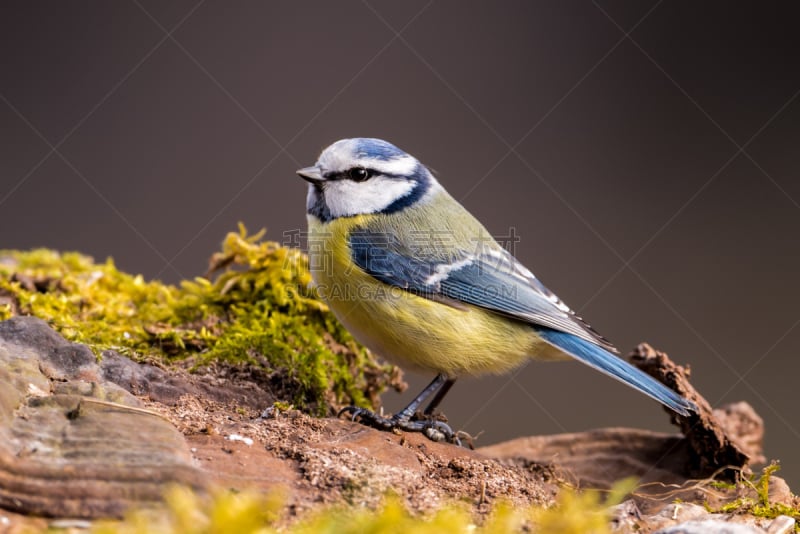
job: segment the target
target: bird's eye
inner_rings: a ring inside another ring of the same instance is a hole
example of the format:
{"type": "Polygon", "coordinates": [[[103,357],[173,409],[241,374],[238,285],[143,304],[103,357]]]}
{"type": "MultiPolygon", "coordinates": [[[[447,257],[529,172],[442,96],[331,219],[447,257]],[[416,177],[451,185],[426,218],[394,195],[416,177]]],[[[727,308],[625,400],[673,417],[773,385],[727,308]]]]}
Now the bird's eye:
{"type": "Polygon", "coordinates": [[[348,175],[351,180],[358,182],[364,181],[368,179],[371,175],[370,171],[362,167],[354,167],[348,171],[348,175]]]}

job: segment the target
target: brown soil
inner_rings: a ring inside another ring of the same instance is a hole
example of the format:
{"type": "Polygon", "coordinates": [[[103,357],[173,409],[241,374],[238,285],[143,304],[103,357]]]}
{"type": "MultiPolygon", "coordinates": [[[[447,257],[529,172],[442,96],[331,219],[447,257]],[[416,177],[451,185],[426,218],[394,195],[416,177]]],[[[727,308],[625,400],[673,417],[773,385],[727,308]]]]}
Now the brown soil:
{"type": "Polygon", "coordinates": [[[148,403],[149,408],[160,413],[185,434],[195,458],[215,483],[234,488],[278,489],[288,492],[291,506],[297,512],[325,503],[342,503],[376,506],[389,489],[402,497],[412,511],[423,512],[456,500],[471,504],[477,516],[485,514],[499,497],[517,504],[551,504],[557,491],[556,480],[551,469],[537,465],[525,466],[501,463],[477,452],[449,444],[432,442],[420,434],[381,432],[345,420],[312,418],[297,411],[275,412],[270,418],[260,418],[257,412],[207,399],[185,397],[171,409],[159,403],[148,403]],[[245,443],[241,438],[251,438],[252,444],[245,443]]]}

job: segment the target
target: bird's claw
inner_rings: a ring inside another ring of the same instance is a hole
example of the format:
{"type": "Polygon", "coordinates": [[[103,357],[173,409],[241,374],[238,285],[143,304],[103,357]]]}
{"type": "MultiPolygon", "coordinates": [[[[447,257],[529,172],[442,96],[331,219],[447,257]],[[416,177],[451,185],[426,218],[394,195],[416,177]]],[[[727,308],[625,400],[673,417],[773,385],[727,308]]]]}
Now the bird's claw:
{"type": "Polygon", "coordinates": [[[344,414],[350,414],[350,420],[359,422],[366,425],[383,430],[391,430],[397,426],[393,419],[384,417],[366,409],[354,406],[346,406],[338,412],[337,417],[340,417],[344,414]]]}
{"type": "Polygon", "coordinates": [[[427,419],[423,420],[412,420],[394,417],[384,417],[366,409],[354,406],[347,406],[338,412],[337,417],[348,414],[351,421],[355,421],[382,430],[389,430],[398,429],[410,432],[420,432],[433,441],[453,443],[460,446],[461,442],[458,433],[454,432],[449,425],[441,421],[427,419]]]}

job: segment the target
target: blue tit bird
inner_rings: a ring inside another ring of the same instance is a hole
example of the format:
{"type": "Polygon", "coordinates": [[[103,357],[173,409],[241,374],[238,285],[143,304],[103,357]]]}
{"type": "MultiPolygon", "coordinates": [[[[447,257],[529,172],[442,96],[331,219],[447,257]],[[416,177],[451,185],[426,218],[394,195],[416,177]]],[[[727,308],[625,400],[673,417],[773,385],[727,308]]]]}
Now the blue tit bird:
{"type": "Polygon", "coordinates": [[[322,152],[316,164],[296,172],[309,183],[307,198],[308,245],[311,273],[320,294],[351,334],[370,350],[402,366],[436,373],[436,378],[404,409],[388,418],[355,406],[342,410],[362,422],[381,429],[400,428],[454,441],[456,436],[445,423],[413,417],[426,400],[431,399],[423,413],[429,417],[459,376],[509,372],[530,359],[553,360],[574,358],[634,388],[684,416],[696,410],[695,405],[615,355],[619,351],[580,318],[491,236],[481,223],[455,200],[420,161],[384,140],[368,138],[338,140],[322,152]]]}

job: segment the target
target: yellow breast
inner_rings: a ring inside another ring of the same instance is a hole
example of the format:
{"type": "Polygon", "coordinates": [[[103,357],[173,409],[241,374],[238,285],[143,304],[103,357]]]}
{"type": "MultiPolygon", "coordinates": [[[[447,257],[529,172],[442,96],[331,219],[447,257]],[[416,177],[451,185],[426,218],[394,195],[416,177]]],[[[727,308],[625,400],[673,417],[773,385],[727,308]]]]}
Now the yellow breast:
{"type": "Polygon", "coordinates": [[[312,274],[320,292],[337,317],[360,342],[376,353],[401,365],[419,369],[445,373],[451,376],[507,372],[532,356],[550,358],[556,352],[538,338],[531,326],[470,305],[454,306],[431,300],[383,283],[364,272],[352,262],[347,238],[351,230],[367,223],[365,216],[336,219],[324,224],[314,217],[309,217],[309,254],[312,274]]]}

